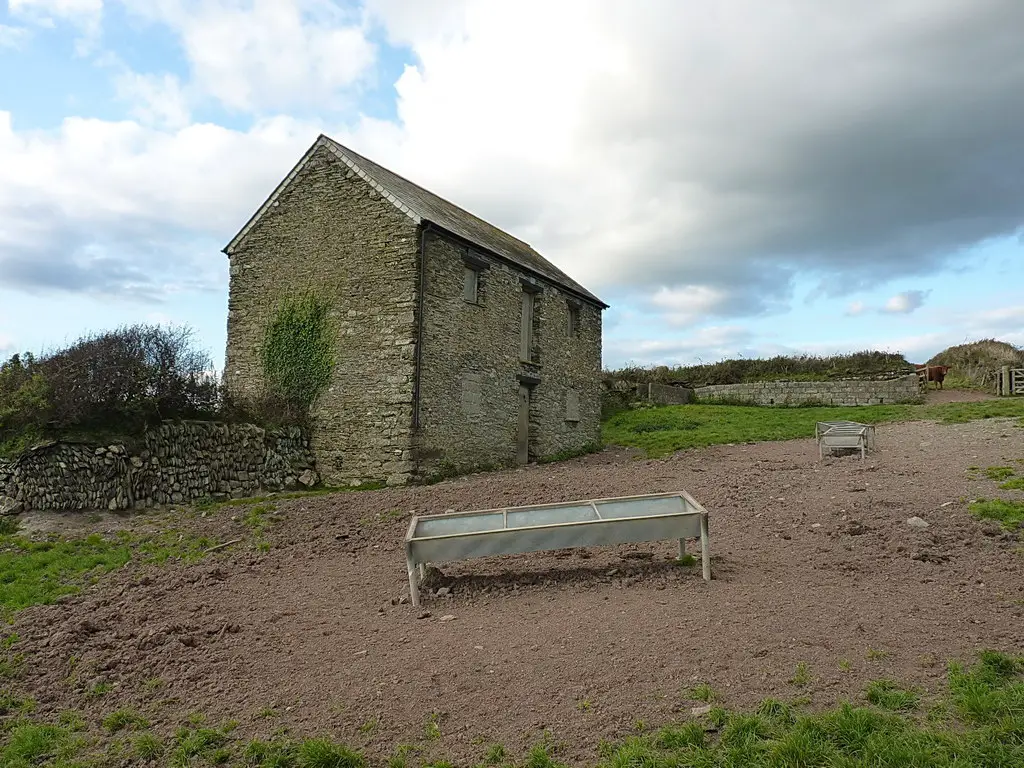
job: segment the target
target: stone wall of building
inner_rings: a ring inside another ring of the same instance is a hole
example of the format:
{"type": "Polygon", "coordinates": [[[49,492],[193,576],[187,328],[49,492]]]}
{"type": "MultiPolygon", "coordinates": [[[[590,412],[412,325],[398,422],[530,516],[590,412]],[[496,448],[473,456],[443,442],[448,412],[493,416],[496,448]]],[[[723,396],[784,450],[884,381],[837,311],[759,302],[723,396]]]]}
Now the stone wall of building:
{"type": "Polygon", "coordinates": [[[0,464],[0,505],[7,513],[23,509],[56,510],[129,509],[208,498],[246,497],[260,491],[314,486],[319,480],[308,441],[298,427],[267,431],[253,425],[194,421],[168,422],[147,432],[137,446],[55,442],[32,449],[13,461],[0,464]]]}
{"type": "Polygon", "coordinates": [[[526,273],[476,250],[469,255],[479,269],[477,300],[474,304],[464,298],[467,247],[431,230],[426,239],[423,348],[420,393],[420,429],[417,446],[421,473],[428,475],[444,468],[451,471],[482,465],[508,465],[516,461],[520,388],[520,375],[532,383],[530,460],[578,450],[600,439],[601,311],[591,303],[579,302],[577,329],[570,335],[569,316],[571,295],[541,279],[534,280],[535,302],[532,364],[519,360],[523,283],[526,273]]]}
{"type": "Polygon", "coordinates": [[[917,374],[908,375],[885,380],[795,381],[776,381],[699,387],[695,391],[697,399],[704,402],[722,401],[743,402],[765,406],[797,406],[809,404],[844,406],[895,404],[920,401],[921,395],[917,374]]]}
{"type": "Polygon", "coordinates": [[[298,183],[290,184],[241,241],[230,258],[230,287],[225,378],[231,393],[241,397],[258,395],[262,380],[260,350],[267,325],[285,297],[311,291],[331,302],[336,354],[331,384],[311,411],[311,440],[321,473],[330,485],[385,480],[392,485],[405,482],[414,471],[411,441],[415,338],[418,228],[410,219],[323,146],[316,151],[299,172],[298,183]]]}

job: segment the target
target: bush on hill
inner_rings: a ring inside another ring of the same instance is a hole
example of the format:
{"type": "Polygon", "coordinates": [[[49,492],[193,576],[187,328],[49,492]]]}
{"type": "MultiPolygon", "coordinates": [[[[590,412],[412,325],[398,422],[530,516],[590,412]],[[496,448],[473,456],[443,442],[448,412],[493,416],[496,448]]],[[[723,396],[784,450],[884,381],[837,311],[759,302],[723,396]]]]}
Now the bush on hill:
{"type": "Polygon", "coordinates": [[[716,384],[731,384],[779,380],[825,380],[874,377],[913,372],[914,368],[902,354],[877,351],[863,351],[845,355],[823,356],[804,355],[798,356],[780,356],[764,359],[741,359],[723,360],[715,363],[690,366],[629,367],[605,372],[610,376],[636,381],[661,383],[684,382],[695,387],[716,384]]]}
{"type": "Polygon", "coordinates": [[[928,365],[944,365],[952,367],[946,381],[954,386],[987,387],[992,385],[998,370],[1003,366],[1024,367],[1024,350],[1011,344],[993,339],[984,339],[977,341],[949,347],[927,361],[928,365]]]}
{"type": "Polygon", "coordinates": [[[190,329],[139,324],[84,337],[68,347],[35,357],[31,354],[15,355],[0,365],[0,454],[16,454],[36,441],[50,437],[94,433],[137,434],[149,424],[172,418],[209,418],[217,413],[220,401],[220,387],[213,376],[210,356],[194,347],[190,329]]]}

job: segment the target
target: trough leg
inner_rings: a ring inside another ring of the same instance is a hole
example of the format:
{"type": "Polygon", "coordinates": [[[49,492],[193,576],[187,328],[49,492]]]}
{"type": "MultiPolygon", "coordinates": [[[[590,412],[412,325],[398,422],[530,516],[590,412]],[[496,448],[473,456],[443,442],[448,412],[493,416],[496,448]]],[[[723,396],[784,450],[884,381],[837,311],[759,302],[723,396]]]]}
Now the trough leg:
{"type": "Polygon", "coordinates": [[[686,554],[686,541],[683,537],[678,540],[678,558],[681,560],[686,554]]]}
{"type": "Polygon", "coordinates": [[[705,513],[701,515],[700,525],[701,551],[703,577],[705,581],[711,581],[711,571],[709,546],[708,515],[705,513]]]}
{"type": "Polygon", "coordinates": [[[412,561],[411,556],[407,555],[407,567],[409,582],[411,603],[416,608],[419,604],[418,582],[417,573],[417,567],[412,561]]]}

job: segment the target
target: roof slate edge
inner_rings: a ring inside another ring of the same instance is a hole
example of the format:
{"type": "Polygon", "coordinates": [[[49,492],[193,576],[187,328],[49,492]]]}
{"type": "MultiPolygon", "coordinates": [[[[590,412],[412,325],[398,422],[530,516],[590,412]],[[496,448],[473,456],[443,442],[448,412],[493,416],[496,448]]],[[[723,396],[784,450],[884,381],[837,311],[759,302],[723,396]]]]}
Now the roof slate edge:
{"type": "MultiPolygon", "coordinates": [[[[331,138],[321,133],[288,174],[276,187],[240,230],[221,251],[226,254],[232,254],[255,225],[295,179],[319,147],[325,147],[356,174],[413,221],[418,224],[428,220],[367,173],[350,157],[344,152],[344,148],[331,138]]],[[[595,296],[581,293],[563,283],[504,256],[479,243],[456,234],[438,223],[430,221],[431,226],[472,245],[504,263],[512,264],[516,269],[536,276],[575,296],[606,309],[610,306],[595,296]]]]}
{"type": "Polygon", "coordinates": [[[466,238],[450,230],[443,225],[425,218],[421,220],[424,225],[429,224],[431,228],[442,232],[446,235],[477,250],[503,263],[511,266],[517,271],[537,278],[556,287],[560,290],[588,303],[606,309],[611,306],[595,296],[588,296],[555,279],[496,252],[472,240],[466,238]]]}

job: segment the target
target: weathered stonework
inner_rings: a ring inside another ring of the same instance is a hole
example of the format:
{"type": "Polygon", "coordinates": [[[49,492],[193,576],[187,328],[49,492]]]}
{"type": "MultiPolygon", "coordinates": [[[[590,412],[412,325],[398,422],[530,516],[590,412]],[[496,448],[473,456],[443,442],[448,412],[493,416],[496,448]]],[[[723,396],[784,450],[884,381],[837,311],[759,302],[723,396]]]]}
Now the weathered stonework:
{"type": "Polygon", "coordinates": [[[601,310],[540,279],[534,279],[533,365],[520,360],[521,304],[525,272],[473,250],[472,257],[480,263],[477,303],[463,299],[464,256],[470,248],[442,234],[429,232],[426,239],[426,273],[424,303],[423,366],[420,393],[419,471],[428,475],[442,468],[464,468],[484,464],[505,465],[515,463],[521,375],[532,382],[529,453],[531,460],[582,449],[600,438],[601,310]],[[576,302],[579,317],[576,330],[570,335],[569,317],[570,301],[576,302]]]}
{"type": "Polygon", "coordinates": [[[778,381],[709,386],[697,388],[695,392],[697,399],[705,402],[722,401],[740,401],[763,406],[798,406],[812,403],[825,405],[844,406],[892,404],[918,402],[921,396],[917,374],[882,380],[792,381],[778,381]]]}
{"type": "Polygon", "coordinates": [[[187,421],[169,422],[147,432],[137,449],[120,444],[105,446],[81,443],[56,442],[30,450],[12,462],[0,463],[0,498],[11,512],[23,509],[50,510],[129,509],[172,503],[183,503],[203,498],[245,497],[261,490],[275,490],[314,485],[319,481],[307,439],[297,427],[268,432],[251,424],[187,421]]]}
{"type": "Polygon", "coordinates": [[[383,481],[393,485],[447,471],[516,461],[522,378],[530,388],[529,459],[582,450],[600,438],[601,303],[525,245],[362,157],[356,162],[340,146],[322,137],[227,249],[231,262],[226,381],[235,397],[258,396],[262,387],[260,352],[266,328],[284,297],[314,291],[333,307],[336,361],[330,386],[313,407],[311,442],[322,476],[331,484],[383,481]],[[519,360],[523,283],[535,294],[532,362],[519,360]],[[476,302],[465,301],[467,256],[482,270],[476,302]],[[444,227],[455,226],[491,239],[493,250],[468,242],[444,227]],[[385,178],[406,197],[401,198],[376,179],[385,178]],[[430,208],[441,225],[415,213],[430,208]],[[574,326],[570,331],[570,306],[574,306],[574,326]]]}
{"type": "Polygon", "coordinates": [[[262,382],[260,351],[267,325],[284,297],[312,291],[331,303],[336,349],[331,383],[311,412],[311,442],[324,478],[330,484],[360,483],[371,479],[402,483],[412,475],[411,433],[414,366],[418,229],[411,220],[328,151],[322,148],[303,166],[296,183],[288,186],[231,255],[226,382],[233,394],[241,397],[258,395],[262,382]]]}

